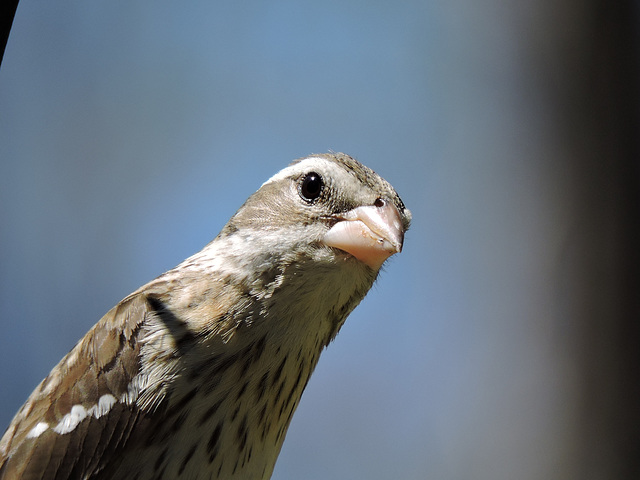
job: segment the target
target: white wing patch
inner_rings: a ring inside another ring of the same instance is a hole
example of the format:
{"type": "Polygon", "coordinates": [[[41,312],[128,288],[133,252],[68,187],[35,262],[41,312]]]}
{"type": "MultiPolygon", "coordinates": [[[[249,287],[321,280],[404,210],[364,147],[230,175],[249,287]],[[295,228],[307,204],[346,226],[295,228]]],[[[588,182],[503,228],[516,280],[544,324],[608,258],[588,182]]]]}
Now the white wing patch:
{"type": "Polygon", "coordinates": [[[31,429],[27,435],[26,438],[36,438],[38,437],[45,431],[49,428],[49,425],[45,422],[39,422],[36,426],[31,429]]]}
{"type": "Polygon", "coordinates": [[[86,412],[97,419],[104,415],[108,413],[113,406],[118,400],[112,395],[110,394],[106,394],[101,396],[99,400],[97,405],[95,405],[86,412]]]}
{"type": "MultiPolygon", "coordinates": [[[[97,419],[109,412],[117,400],[112,394],[105,394],[99,399],[97,404],[87,409],[81,405],[74,405],[71,409],[70,413],[66,414],[56,426],[52,430],[59,434],[66,434],[71,432],[85,419],[90,416],[97,419]]],[[[48,428],[47,424],[40,423],[29,432],[29,435],[35,434],[32,437],[37,437],[48,428]],[[46,425],[47,428],[41,428],[37,430],[40,425],[46,425]]]]}
{"type": "Polygon", "coordinates": [[[79,423],[87,417],[88,413],[86,409],[81,405],[75,405],[71,408],[71,412],[65,415],[59,423],[52,430],[59,434],[64,434],[69,433],[74,430],[79,423]]]}

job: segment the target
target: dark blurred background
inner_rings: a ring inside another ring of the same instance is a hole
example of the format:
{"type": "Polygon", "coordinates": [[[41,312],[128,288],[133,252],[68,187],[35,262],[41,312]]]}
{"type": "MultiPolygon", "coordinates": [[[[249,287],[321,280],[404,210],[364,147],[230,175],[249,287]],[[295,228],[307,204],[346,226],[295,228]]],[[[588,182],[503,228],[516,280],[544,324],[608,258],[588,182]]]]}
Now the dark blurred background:
{"type": "Polygon", "coordinates": [[[273,478],[278,479],[640,479],[639,217],[638,129],[638,2],[544,0],[513,2],[482,0],[347,1],[43,2],[23,0],[19,5],[0,71],[0,431],[7,425],[28,394],[95,321],[126,294],[203,247],[259,184],[294,158],[331,149],[350,153],[380,173],[394,185],[415,217],[404,252],[390,261],[376,286],[325,353],[294,418],[273,478]]]}

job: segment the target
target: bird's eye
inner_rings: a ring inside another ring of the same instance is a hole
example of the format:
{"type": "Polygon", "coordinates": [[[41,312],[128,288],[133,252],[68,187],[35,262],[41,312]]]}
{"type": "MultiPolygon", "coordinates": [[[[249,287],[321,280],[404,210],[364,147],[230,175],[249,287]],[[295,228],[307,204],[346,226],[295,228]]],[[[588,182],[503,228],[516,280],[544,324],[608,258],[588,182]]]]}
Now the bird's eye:
{"type": "Polygon", "coordinates": [[[299,193],[302,198],[306,201],[311,202],[319,197],[322,191],[324,184],[322,177],[318,173],[314,172],[310,172],[303,178],[299,186],[299,193]]]}

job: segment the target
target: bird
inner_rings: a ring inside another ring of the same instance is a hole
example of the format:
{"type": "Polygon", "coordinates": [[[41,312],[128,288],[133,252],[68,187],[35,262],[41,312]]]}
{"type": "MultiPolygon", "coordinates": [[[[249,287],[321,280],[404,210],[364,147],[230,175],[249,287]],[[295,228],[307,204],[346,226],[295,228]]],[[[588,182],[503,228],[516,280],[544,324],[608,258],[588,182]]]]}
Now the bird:
{"type": "Polygon", "coordinates": [[[197,253],[124,298],[105,314],[34,390],[13,419],[0,441],[0,479],[270,479],[293,414],[321,353],[336,336],[348,316],[370,290],[387,258],[401,251],[412,216],[392,186],[372,170],[344,153],[330,152],[297,159],[266,181],[239,209],[211,242],[197,253]]]}

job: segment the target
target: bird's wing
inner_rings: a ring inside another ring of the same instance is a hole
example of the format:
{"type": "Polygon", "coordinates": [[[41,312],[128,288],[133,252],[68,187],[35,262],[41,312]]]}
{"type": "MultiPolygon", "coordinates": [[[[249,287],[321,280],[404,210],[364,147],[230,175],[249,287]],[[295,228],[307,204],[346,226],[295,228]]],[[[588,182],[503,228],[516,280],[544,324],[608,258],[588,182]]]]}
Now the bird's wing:
{"type": "Polygon", "coordinates": [[[100,470],[116,451],[126,443],[134,426],[140,423],[144,414],[125,400],[130,383],[140,371],[140,331],[143,324],[155,311],[146,294],[139,293],[128,297],[107,313],[61,361],[39,385],[16,415],[0,442],[0,480],[19,478],[51,479],[56,478],[86,478],[100,470]]]}

